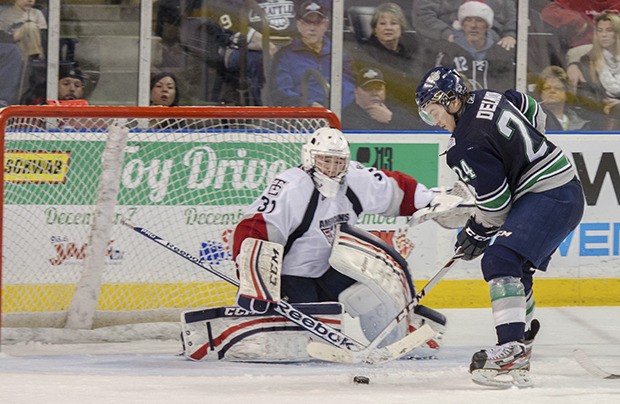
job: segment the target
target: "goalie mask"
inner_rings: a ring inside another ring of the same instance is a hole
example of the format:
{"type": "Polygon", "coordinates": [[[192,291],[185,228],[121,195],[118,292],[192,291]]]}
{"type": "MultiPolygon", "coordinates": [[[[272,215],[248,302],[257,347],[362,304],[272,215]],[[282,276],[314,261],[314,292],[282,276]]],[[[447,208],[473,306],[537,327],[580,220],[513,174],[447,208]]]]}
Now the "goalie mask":
{"type": "Polygon", "coordinates": [[[316,188],[322,195],[328,198],[335,197],[344,181],[350,159],[350,152],[349,145],[347,141],[340,130],[332,128],[321,128],[314,132],[310,137],[308,141],[302,148],[302,161],[303,169],[312,176],[316,188]]]}

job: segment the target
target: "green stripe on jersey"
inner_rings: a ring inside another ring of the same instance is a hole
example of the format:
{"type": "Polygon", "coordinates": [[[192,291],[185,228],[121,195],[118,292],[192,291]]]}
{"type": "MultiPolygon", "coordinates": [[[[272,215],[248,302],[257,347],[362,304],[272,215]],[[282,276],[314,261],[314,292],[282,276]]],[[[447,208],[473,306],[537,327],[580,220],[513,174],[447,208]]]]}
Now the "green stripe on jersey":
{"type": "Polygon", "coordinates": [[[552,165],[544,167],[540,170],[532,175],[529,180],[521,185],[517,189],[517,193],[524,193],[537,183],[555,175],[566,170],[566,169],[572,165],[563,153],[559,157],[552,165]]]}

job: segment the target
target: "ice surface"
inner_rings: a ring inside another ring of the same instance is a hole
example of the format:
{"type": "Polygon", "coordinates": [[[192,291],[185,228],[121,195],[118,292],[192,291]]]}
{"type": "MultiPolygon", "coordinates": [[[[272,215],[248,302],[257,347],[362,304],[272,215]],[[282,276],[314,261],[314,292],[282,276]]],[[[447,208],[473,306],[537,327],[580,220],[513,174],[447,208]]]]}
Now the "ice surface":
{"type": "Polygon", "coordinates": [[[577,364],[572,355],[573,349],[582,348],[599,366],[612,373],[620,373],[620,307],[537,308],[537,315],[542,325],[534,350],[531,373],[536,387],[529,389],[494,390],[473,384],[467,371],[471,356],[476,350],[495,343],[490,309],[440,309],[448,318],[448,329],[441,351],[423,351],[420,355],[434,353],[437,359],[403,360],[379,366],[324,363],[268,364],[216,362],[192,362],[179,357],[180,345],[179,341],[146,341],[118,343],[61,344],[23,343],[3,346],[0,355],[0,404],[60,404],[139,403],[270,404],[423,403],[500,403],[504,404],[559,403],[620,403],[620,380],[603,380],[590,375],[577,364]],[[352,380],[356,374],[370,377],[370,385],[356,385],[352,380]]]}

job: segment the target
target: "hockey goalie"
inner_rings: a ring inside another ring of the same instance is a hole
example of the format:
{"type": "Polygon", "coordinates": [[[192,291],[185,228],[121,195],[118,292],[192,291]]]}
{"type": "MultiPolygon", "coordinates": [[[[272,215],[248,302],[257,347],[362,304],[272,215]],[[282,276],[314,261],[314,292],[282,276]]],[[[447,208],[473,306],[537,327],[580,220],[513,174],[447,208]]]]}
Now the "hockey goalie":
{"type": "MultiPolygon", "coordinates": [[[[459,211],[464,199],[443,189],[431,190],[404,173],[368,168],[350,160],[349,144],[338,129],[322,128],[312,134],[302,149],[302,164],[278,174],[255,202],[250,205],[236,227],[232,241],[232,250],[237,266],[240,286],[236,298],[237,307],[221,307],[184,313],[182,320],[184,355],[193,360],[282,361],[298,361],[310,359],[305,348],[313,335],[272,311],[274,303],[284,302],[349,335],[372,341],[414,297],[415,292],[412,275],[406,260],[393,248],[378,238],[354,226],[361,213],[373,213],[389,216],[424,216],[425,212],[434,219],[443,212],[459,211]]],[[[427,342],[426,346],[437,350],[447,322],[442,314],[419,304],[380,344],[387,344],[402,338],[424,324],[430,324],[437,336],[427,342]]]]}

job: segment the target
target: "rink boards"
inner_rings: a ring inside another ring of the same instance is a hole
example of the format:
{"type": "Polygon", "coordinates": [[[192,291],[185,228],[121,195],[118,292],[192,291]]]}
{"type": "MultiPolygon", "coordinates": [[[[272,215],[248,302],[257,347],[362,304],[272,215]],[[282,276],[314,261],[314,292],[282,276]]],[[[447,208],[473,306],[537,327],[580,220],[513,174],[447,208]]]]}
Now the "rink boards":
{"type": "MultiPolygon", "coordinates": [[[[588,134],[550,135],[553,141],[562,147],[575,166],[584,186],[587,203],[584,217],[578,228],[564,241],[554,256],[548,272],[538,274],[535,288],[538,306],[591,305],[620,305],[620,271],[618,256],[620,252],[620,176],[616,156],[620,157],[620,135],[588,134]]],[[[76,263],[84,258],[81,253],[86,241],[73,235],[71,229],[77,225],[88,225],[90,220],[88,206],[64,206],[39,206],[35,210],[45,217],[48,229],[44,232],[28,235],[33,245],[44,246],[40,264],[32,266],[38,271],[47,266],[49,270],[62,271],[66,279],[62,282],[50,284],[13,284],[5,278],[3,284],[3,312],[11,312],[11,306],[25,308],[21,296],[38,295],[37,288],[55,288],[70,302],[73,284],[77,280],[76,263]],[[72,245],[74,254],[66,253],[72,245]]],[[[445,134],[356,134],[347,134],[352,146],[352,158],[370,166],[390,170],[397,170],[412,175],[429,187],[452,184],[456,178],[441,156],[449,137],[445,134]]],[[[360,219],[359,226],[382,238],[408,257],[417,287],[422,287],[451,256],[457,232],[443,229],[431,222],[409,229],[405,218],[387,218],[368,214],[360,219]]],[[[120,233],[115,236],[106,265],[117,278],[102,292],[125,296],[145,295],[168,296],[171,290],[192,288],[204,300],[192,302],[172,302],[176,306],[210,306],[211,289],[223,290],[232,300],[233,288],[213,278],[208,282],[196,282],[192,287],[172,276],[170,271],[161,271],[145,291],[142,274],[136,272],[132,260],[151,260],[150,256],[133,257],[131,245],[133,234],[120,233]]],[[[223,235],[233,222],[224,218],[239,218],[244,205],[211,207],[199,206],[147,206],[123,213],[138,221],[149,216],[161,217],[160,209],[175,210],[183,220],[165,223],[166,236],[200,257],[211,240],[184,239],[183,226],[213,227],[223,235]]],[[[488,307],[488,286],[481,279],[480,260],[458,264],[425,300],[427,304],[437,307],[488,307]]],[[[115,307],[101,307],[102,310],[132,310],[133,301],[116,301],[115,307]]],[[[154,255],[148,266],[152,277],[156,265],[164,265],[159,255],[154,255]]],[[[28,311],[55,310],[51,307],[28,307],[28,311]]],[[[174,256],[165,265],[169,268],[178,262],[174,256]]],[[[221,258],[226,258],[226,246],[221,244],[221,258]]],[[[206,254],[213,258],[213,249],[206,254]]],[[[31,250],[30,260],[36,259],[31,250]]]]}

